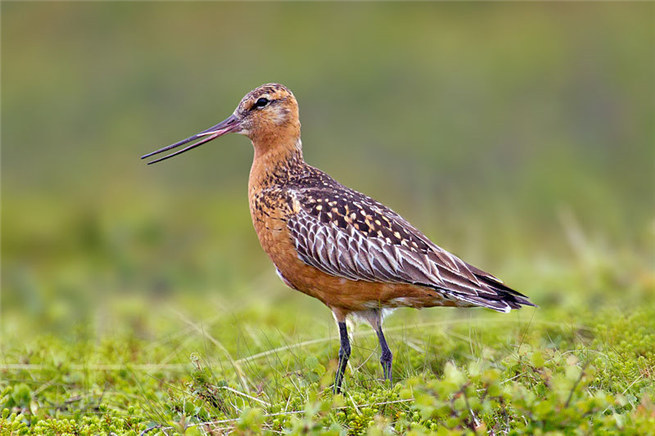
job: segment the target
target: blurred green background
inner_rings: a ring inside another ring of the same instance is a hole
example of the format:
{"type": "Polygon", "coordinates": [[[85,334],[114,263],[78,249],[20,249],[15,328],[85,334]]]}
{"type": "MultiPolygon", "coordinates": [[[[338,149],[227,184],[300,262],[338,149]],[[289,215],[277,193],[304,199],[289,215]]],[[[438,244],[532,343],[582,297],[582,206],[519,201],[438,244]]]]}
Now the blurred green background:
{"type": "MultiPolygon", "coordinates": [[[[292,89],[300,103],[305,158],[343,183],[377,198],[405,216],[438,244],[497,275],[544,307],[636,303],[652,297],[655,229],[654,3],[472,3],[396,3],[2,2],[2,326],[6,334],[23,337],[47,332],[66,333],[83,324],[101,335],[115,327],[112,320],[117,307],[139,300],[154,308],[161,302],[212,312],[212,308],[285,303],[331,324],[329,313],[319,303],[284,288],[257,242],[248,213],[246,186],[253,150],[245,137],[230,136],[157,166],[147,167],[138,156],[209,127],[230,114],[244,93],[265,82],[279,81],[292,89]]],[[[131,328],[138,328],[139,311],[135,308],[131,328]]]]}

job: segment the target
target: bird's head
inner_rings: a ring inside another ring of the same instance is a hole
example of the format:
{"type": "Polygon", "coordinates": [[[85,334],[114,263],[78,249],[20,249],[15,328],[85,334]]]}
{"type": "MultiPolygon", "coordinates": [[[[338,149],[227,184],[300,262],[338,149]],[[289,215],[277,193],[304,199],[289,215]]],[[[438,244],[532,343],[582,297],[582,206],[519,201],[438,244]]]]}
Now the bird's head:
{"type": "Polygon", "coordinates": [[[161,153],[191,142],[198,141],[182,149],[147,163],[153,164],[185,152],[198,146],[229,133],[236,133],[244,135],[250,138],[258,152],[264,152],[271,148],[277,147],[300,148],[300,126],[297,102],[292,92],[281,84],[271,83],[260,86],[244,96],[232,115],[216,125],[197,134],[178,142],[145,155],[142,159],[161,153]]]}
{"type": "Polygon", "coordinates": [[[259,87],[250,92],[242,99],[233,115],[240,120],[241,129],[239,133],[249,137],[253,142],[257,142],[275,139],[277,136],[293,134],[299,135],[300,127],[297,102],[292,92],[282,85],[278,84],[267,84],[259,87]]]}

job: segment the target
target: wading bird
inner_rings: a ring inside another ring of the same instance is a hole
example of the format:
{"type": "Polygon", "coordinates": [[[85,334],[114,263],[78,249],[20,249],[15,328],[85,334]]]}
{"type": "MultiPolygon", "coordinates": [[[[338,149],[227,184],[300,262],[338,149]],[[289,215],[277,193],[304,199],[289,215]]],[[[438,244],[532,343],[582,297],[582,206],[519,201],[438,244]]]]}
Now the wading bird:
{"type": "Polygon", "coordinates": [[[188,147],[148,162],[152,164],[177,155],[229,133],[247,135],[254,147],[254,158],[249,177],[248,195],[252,221],[262,247],[276,266],[278,274],[286,285],[321,301],[330,308],[337,322],[340,336],[339,358],[334,389],[340,393],[344,372],[351,352],[346,323],[347,316],[352,315],[368,321],[377,334],[382,351],[380,360],[385,379],[392,381],[392,355],[382,330],[382,319],[384,310],[402,307],[418,308],[439,306],[484,307],[505,313],[525,305],[534,306],[524,295],[511,289],[493,276],[467,263],[436,245],[397,213],[369,197],[340,184],[324,172],[305,163],[302,153],[298,104],[290,90],[279,84],[265,84],[245,95],[231,116],[218,124],[191,137],[143,156],[142,159],[191,143],[188,147]]]}

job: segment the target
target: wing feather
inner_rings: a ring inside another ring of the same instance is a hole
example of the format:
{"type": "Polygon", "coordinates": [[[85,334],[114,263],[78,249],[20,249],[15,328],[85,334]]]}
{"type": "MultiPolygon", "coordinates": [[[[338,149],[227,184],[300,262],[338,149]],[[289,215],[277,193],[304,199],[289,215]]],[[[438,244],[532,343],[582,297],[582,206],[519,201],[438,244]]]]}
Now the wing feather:
{"type": "Polygon", "coordinates": [[[453,298],[472,305],[488,307],[500,311],[505,311],[525,305],[532,305],[525,296],[509,288],[493,276],[466,263],[433,243],[399,215],[368,197],[343,187],[340,191],[314,193],[302,190],[294,191],[294,204],[299,205],[288,219],[287,224],[299,257],[303,262],[331,275],[357,281],[414,284],[431,288],[447,298],[453,298]]]}

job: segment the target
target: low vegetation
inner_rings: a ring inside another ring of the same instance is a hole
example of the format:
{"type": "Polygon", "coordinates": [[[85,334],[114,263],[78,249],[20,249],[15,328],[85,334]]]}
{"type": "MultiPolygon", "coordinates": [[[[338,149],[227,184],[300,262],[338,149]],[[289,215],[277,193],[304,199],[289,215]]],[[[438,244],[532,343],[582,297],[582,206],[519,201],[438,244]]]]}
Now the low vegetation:
{"type": "Polygon", "coordinates": [[[564,301],[506,315],[480,310],[399,310],[388,319],[386,331],[395,355],[393,387],[381,381],[377,344],[372,330],[362,325],[353,329],[354,348],[343,395],[333,395],[332,388],[338,344],[337,333],[326,310],[284,290],[258,302],[248,298],[241,305],[213,299],[201,310],[189,301],[164,299],[157,302],[127,297],[108,302],[110,332],[98,336],[99,325],[80,327],[70,336],[41,334],[26,342],[10,335],[4,338],[0,404],[0,434],[223,434],[289,433],[294,434],[553,434],[646,434],[655,428],[655,312],[652,276],[647,276],[620,300],[598,295],[585,302],[564,301]]]}

